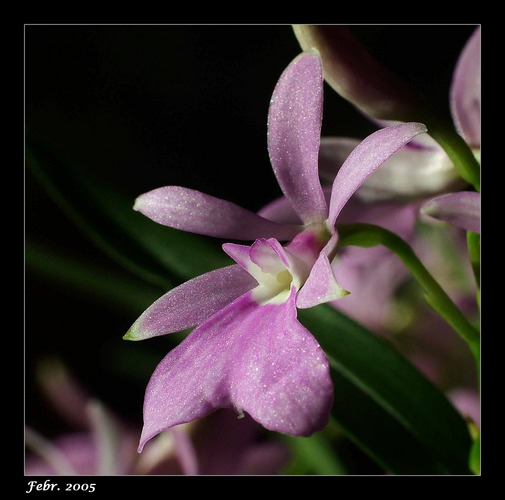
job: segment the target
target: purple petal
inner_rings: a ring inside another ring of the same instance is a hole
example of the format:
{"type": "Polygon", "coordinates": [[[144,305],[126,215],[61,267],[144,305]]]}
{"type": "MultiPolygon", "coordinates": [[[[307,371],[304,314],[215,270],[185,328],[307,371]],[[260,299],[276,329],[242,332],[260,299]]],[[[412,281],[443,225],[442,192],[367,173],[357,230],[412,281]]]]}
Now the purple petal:
{"type": "Polygon", "coordinates": [[[312,268],[309,277],[299,292],[297,297],[296,304],[298,308],[309,308],[324,303],[336,300],[348,294],[348,292],[339,285],[336,280],[329,260],[327,254],[332,253],[336,245],[337,237],[334,236],[320,254],[312,268]]]}
{"type": "Polygon", "coordinates": [[[245,294],[213,316],[205,323],[196,329],[161,361],[152,376],[147,388],[144,405],[144,426],[140,442],[139,452],[147,441],[160,432],[180,423],[188,422],[206,415],[218,408],[228,407],[247,412],[267,429],[295,435],[309,435],[323,428],[327,423],[332,402],[333,392],[328,363],[324,353],[312,335],[296,319],[295,296],[294,289],[289,300],[279,305],[272,304],[260,306],[253,300],[250,293],[245,294]]]}
{"type": "Polygon", "coordinates": [[[322,117],[323,85],[321,61],[318,55],[305,53],[295,58],[281,76],[274,90],[270,105],[268,119],[268,149],[273,169],[282,190],[304,223],[318,222],[327,219],[327,206],[322,191],[318,175],[318,156],[322,117]]]}
{"type": "Polygon", "coordinates": [[[346,27],[337,25],[293,25],[294,32],[303,50],[317,49],[321,53],[326,81],[336,92],[356,106],[366,114],[376,118],[409,121],[409,112],[419,106],[420,99],[416,91],[409,86],[399,77],[380,64],[367,51],[346,27]]]}
{"type": "Polygon", "coordinates": [[[96,463],[97,475],[103,475],[107,476],[127,474],[131,470],[135,457],[135,448],[130,447],[133,443],[127,433],[121,430],[121,425],[100,401],[93,400],[89,402],[87,410],[91,423],[91,427],[96,453],[96,463]]]}
{"type": "Polygon", "coordinates": [[[419,123],[406,123],[385,128],[377,131],[365,138],[351,153],[340,169],[333,183],[328,221],[330,226],[334,225],[340,212],[349,199],[371,174],[377,170],[380,166],[402,147],[417,135],[426,132],[426,127],[419,123]]]}
{"type": "Polygon", "coordinates": [[[384,252],[382,247],[367,248],[348,247],[345,253],[337,258],[334,262],[333,267],[336,278],[351,294],[331,303],[331,305],[377,333],[382,333],[390,331],[390,314],[392,310],[394,293],[402,282],[406,281],[409,276],[408,271],[402,262],[393,254],[384,252]]]}
{"type": "Polygon", "coordinates": [[[183,472],[186,475],[196,475],[199,473],[198,468],[198,462],[197,455],[187,428],[179,427],[174,427],[171,431],[174,438],[176,453],[183,472]]]}
{"type": "Polygon", "coordinates": [[[216,198],[194,190],[176,186],[168,186],[153,190],[138,197],[135,202],[134,208],[153,220],[163,225],[188,232],[228,239],[251,240],[262,237],[274,237],[280,240],[289,240],[299,232],[300,228],[276,223],[268,220],[231,202],[216,198]]]}
{"type": "Polygon", "coordinates": [[[478,27],[468,41],[461,53],[454,72],[451,88],[451,111],[456,125],[469,145],[475,148],[480,148],[481,122],[480,116],[481,106],[481,44],[480,27],[478,27]]]}
{"type": "Polygon", "coordinates": [[[288,464],[290,456],[290,451],[284,443],[268,441],[269,436],[265,436],[262,427],[247,414],[242,418],[237,418],[236,412],[229,409],[223,409],[216,411],[198,422],[192,434],[194,445],[198,452],[199,470],[200,475],[244,475],[259,474],[270,475],[279,474],[282,467],[288,464]]]}
{"type": "MultiPolygon", "coordinates": [[[[417,220],[419,208],[421,202],[369,202],[353,196],[345,206],[339,216],[339,223],[365,223],[378,225],[387,229],[395,233],[404,239],[410,240],[414,234],[416,220],[417,220]]],[[[384,247],[380,247],[386,252],[389,251],[384,247]]]]}
{"type": "Polygon", "coordinates": [[[450,390],[447,395],[454,405],[462,415],[463,417],[471,419],[476,425],[480,427],[480,398],[477,390],[464,387],[459,387],[450,390]]]}
{"type": "Polygon", "coordinates": [[[480,193],[472,192],[459,192],[457,193],[450,193],[433,199],[424,204],[421,210],[424,214],[450,223],[457,227],[480,234],[480,222],[481,202],[480,193]]]}
{"type": "Polygon", "coordinates": [[[291,205],[286,197],[282,196],[262,207],[258,212],[258,214],[270,220],[287,224],[301,224],[301,220],[291,205]]]}
{"type": "Polygon", "coordinates": [[[87,434],[73,434],[51,442],[34,430],[28,427],[25,430],[25,443],[27,447],[32,449],[35,454],[28,454],[25,463],[25,475],[66,475],[70,476],[89,473],[91,475],[96,473],[95,458],[95,451],[90,439],[87,434]]]}
{"type": "Polygon", "coordinates": [[[218,269],[197,277],[171,290],[156,301],[138,318],[124,337],[125,340],[141,340],[186,329],[202,323],[215,313],[244,293],[257,285],[253,277],[236,264],[224,268],[218,269]]]}

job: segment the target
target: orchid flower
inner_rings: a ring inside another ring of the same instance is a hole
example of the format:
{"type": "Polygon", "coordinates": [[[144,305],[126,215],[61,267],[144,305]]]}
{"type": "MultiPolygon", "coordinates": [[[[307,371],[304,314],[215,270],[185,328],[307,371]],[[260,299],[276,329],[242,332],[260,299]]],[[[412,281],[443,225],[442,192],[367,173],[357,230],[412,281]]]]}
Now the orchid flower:
{"type": "Polygon", "coordinates": [[[281,443],[259,439],[260,426],[249,417],[239,422],[231,411],[222,410],[207,418],[191,424],[182,425],[161,434],[149,443],[141,456],[136,451],[138,429],[112,414],[105,404],[89,396],[61,363],[52,361],[44,363],[39,371],[39,380],[44,393],[55,408],[76,431],[64,434],[50,440],[28,426],[25,431],[26,446],[30,449],[25,461],[25,472],[26,476],[79,475],[205,475],[213,474],[236,475],[278,474],[290,459],[289,449],[281,443]]]}
{"type": "Polygon", "coordinates": [[[131,327],[124,339],[139,340],[197,326],[187,337],[160,362],[147,386],[144,404],[144,425],[139,447],[140,452],[148,440],[170,427],[196,419],[224,407],[233,408],[240,415],[246,412],[267,429],[297,436],[308,436],[326,426],[333,399],[333,388],[327,358],[315,338],[297,319],[296,308],[307,308],[348,295],[335,278],[330,262],[335,254],[338,240],[335,224],[343,208],[362,183],[390,157],[414,137],[427,131],[422,123],[407,123],[385,128],[369,136],[352,151],[335,178],[327,204],[318,176],[318,160],[322,115],[323,91],[322,63],[318,54],[311,52],[297,56],[282,74],[274,90],[269,109],[267,142],[272,167],[281,189],[302,223],[296,224],[275,222],[231,203],[190,189],[174,186],[156,189],[137,198],[134,208],[159,223],[170,227],[226,239],[254,241],[250,246],[227,242],[222,248],[237,264],[199,276],[168,292],[147,309],[131,327]],[[289,242],[282,247],[278,240],[289,242]]]}
{"type": "MultiPolygon", "coordinates": [[[[330,86],[354,105],[371,120],[380,126],[388,125],[418,116],[416,109],[422,109],[419,96],[398,77],[379,64],[353,36],[345,26],[328,26],[296,25],[292,28],[303,50],[315,48],[320,51],[325,70],[325,77],[330,86]]],[[[407,199],[431,196],[460,189],[466,185],[454,167],[453,162],[442,148],[432,137],[424,134],[406,145],[365,182],[357,196],[367,200],[407,199]]],[[[471,149],[476,157],[480,158],[480,27],[477,28],[461,52],[454,71],[450,92],[450,107],[455,127],[471,149]]],[[[323,177],[333,179],[347,153],[359,143],[358,139],[343,137],[324,137],[321,142],[321,157],[320,172],[323,177]]]]}
{"type": "Polygon", "coordinates": [[[460,228],[480,234],[480,210],[481,206],[480,197],[480,193],[472,192],[460,192],[458,193],[451,193],[434,198],[425,203],[421,208],[421,212],[426,215],[448,222],[460,228]]]}

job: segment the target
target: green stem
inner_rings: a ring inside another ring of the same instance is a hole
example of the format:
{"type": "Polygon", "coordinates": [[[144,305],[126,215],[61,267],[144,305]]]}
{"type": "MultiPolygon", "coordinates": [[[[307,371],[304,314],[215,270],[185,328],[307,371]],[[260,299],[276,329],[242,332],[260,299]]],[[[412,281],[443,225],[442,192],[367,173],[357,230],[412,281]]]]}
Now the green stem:
{"type": "Polygon", "coordinates": [[[468,231],[467,234],[467,242],[470,260],[478,288],[480,289],[480,235],[474,232],[468,231]]]}
{"type": "Polygon", "coordinates": [[[425,292],[427,301],[440,315],[468,344],[478,363],[480,356],[480,334],[454,303],[429,272],[416,255],[408,243],[395,234],[381,227],[369,224],[349,224],[347,225],[338,225],[339,243],[344,246],[352,245],[364,247],[383,245],[395,253],[404,263],[425,292]]]}

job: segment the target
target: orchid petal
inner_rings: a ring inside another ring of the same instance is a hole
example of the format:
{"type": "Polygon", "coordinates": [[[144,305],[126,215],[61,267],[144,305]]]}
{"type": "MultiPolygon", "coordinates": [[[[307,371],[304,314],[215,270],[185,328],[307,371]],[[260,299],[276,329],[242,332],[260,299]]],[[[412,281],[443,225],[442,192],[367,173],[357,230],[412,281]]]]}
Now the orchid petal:
{"type": "Polygon", "coordinates": [[[270,220],[281,223],[290,224],[301,224],[301,220],[285,196],[281,196],[266,205],[259,210],[258,214],[270,220]]]}
{"type": "Polygon", "coordinates": [[[406,123],[389,127],[376,131],[363,140],[351,153],[338,172],[333,183],[328,222],[330,226],[334,225],[340,212],[349,199],[371,174],[375,172],[380,166],[402,147],[417,135],[427,131],[426,126],[420,123],[406,123]]]}
{"type": "Polygon", "coordinates": [[[188,431],[182,426],[180,427],[174,427],[171,431],[174,437],[174,441],[176,453],[183,472],[186,475],[199,475],[197,454],[188,431]]]}
{"type": "Polygon", "coordinates": [[[230,243],[223,244],[224,251],[233,259],[259,283],[263,281],[265,274],[276,274],[286,269],[289,265],[288,258],[284,249],[277,240],[273,239],[259,239],[250,246],[230,243]]]}
{"type": "Polygon", "coordinates": [[[383,247],[364,248],[356,247],[347,247],[341,256],[337,257],[332,265],[337,281],[352,293],[339,300],[332,302],[332,306],[374,331],[378,333],[386,332],[390,326],[389,317],[392,310],[394,293],[402,282],[408,278],[409,274],[407,269],[395,255],[384,251],[383,247]]]}
{"type": "MultiPolygon", "coordinates": [[[[421,202],[413,202],[407,203],[398,201],[396,202],[389,201],[385,202],[370,202],[359,197],[352,197],[342,210],[339,216],[338,222],[343,224],[356,223],[361,223],[374,224],[380,226],[393,232],[402,238],[409,241],[412,239],[415,231],[415,225],[418,215],[419,207],[421,202]]],[[[385,247],[379,246],[384,252],[390,252],[385,247]]],[[[347,250],[359,248],[354,246],[348,248],[347,250]]]]}
{"type": "Polygon", "coordinates": [[[336,245],[337,239],[336,234],[328,243],[319,256],[312,268],[306,282],[300,290],[297,297],[296,306],[301,309],[313,307],[317,305],[339,299],[349,293],[340,286],[336,280],[327,254],[333,251],[336,245]]]}
{"type": "Polygon", "coordinates": [[[318,156],[322,118],[323,86],[321,60],[317,54],[303,53],[293,60],[281,76],[274,90],[270,105],[268,117],[268,150],[273,169],[282,190],[304,223],[318,222],[326,219],[328,210],[322,191],[318,175],[318,156]]]}
{"type": "Polygon", "coordinates": [[[118,423],[101,402],[95,400],[91,400],[88,404],[87,411],[91,424],[93,438],[96,449],[96,465],[97,469],[96,474],[105,476],[125,474],[131,465],[133,454],[124,454],[120,452],[123,444],[123,440],[118,423]]]}
{"type": "Polygon", "coordinates": [[[294,289],[288,301],[278,305],[271,304],[260,306],[252,299],[251,293],[247,293],[217,313],[195,330],[163,359],[155,370],[147,387],[144,405],[144,424],[139,447],[140,452],[145,443],[157,434],[175,425],[203,417],[218,408],[228,407],[247,412],[267,429],[295,435],[308,435],[322,429],[328,421],[333,395],[328,363],[323,351],[312,335],[296,320],[295,295],[294,289]]]}
{"type": "Polygon", "coordinates": [[[376,118],[407,121],[411,119],[409,115],[411,110],[419,106],[420,99],[416,91],[399,77],[380,64],[375,60],[346,27],[338,25],[294,25],[293,30],[303,50],[317,49],[321,53],[326,81],[336,92],[356,106],[366,114],[376,118]]]}
{"type": "Polygon", "coordinates": [[[423,214],[448,222],[460,228],[480,234],[480,220],[481,202],[480,193],[472,192],[459,192],[457,193],[450,193],[433,199],[424,204],[421,210],[423,214]]]}
{"type": "Polygon", "coordinates": [[[245,240],[252,240],[262,237],[274,237],[280,240],[288,240],[298,233],[300,228],[276,223],[263,218],[256,214],[233,203],[194,190],[176,186],[168,186],[153,190],[138,197],[135,202],[134,209],[162,225],[189,232],[221,238],[245,240]]]}
{"type": "MultiPolygon", "coordinates": [[[[30,476],[33,475],[63,475],[72,476],[80,474],[74,467],[73,462],[68,455],[67,451],[76,451],[80,452],[86,450],[86,458],[93,455],[93,450],[90,449],[90,443],[88,438],[81,435],[76,439],[82,446],[68,448],[59,446],[49,440],[30,427],[25,427],[25,442],[27,447],[31,448],[36,455],[27,458],[25,466],[25,474],[30,476]]],[[[87,463],[92,463],[92,460],[86,460],[87,463]]],[[[91,474],[96,472],[92,469],[91,474]]]]}
{"type": "Polygon", "coordinates": [[[215,313],[244,293],[257,285],[253,277],[237,265],[234,265],[215,270],[188,281],[171,290],[156,301],[138,318],[123,338],[127,340],[141,340],[186,329],[202,323],[215,313]]]}
{"type": "Polygon", "coordinates": [[[481,44],[480,27],[478,27],[469,39],[461,53],[454,72],[451,88],[450,101],[453,118],[457,127],[469,145],[475,148],[480,148],[481,121],[480,117],[481,107],[481,44]]]}

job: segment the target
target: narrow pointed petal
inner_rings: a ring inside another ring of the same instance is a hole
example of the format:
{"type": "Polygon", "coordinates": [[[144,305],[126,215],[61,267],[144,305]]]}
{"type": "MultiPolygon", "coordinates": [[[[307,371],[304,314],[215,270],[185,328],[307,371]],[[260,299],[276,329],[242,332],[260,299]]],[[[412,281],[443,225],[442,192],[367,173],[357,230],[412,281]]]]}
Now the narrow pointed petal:
{"type": "Polygon", "coordinates": [[[300,231],[298,227],[280,224],[265,219],[258,215],[231,202],[216,198],[194,190],[176,186],[168,186],[153,190],[138,197],[135,202],[134,209],[162,225],[189,232],[226,239],[252,240],[262,237],[273,237],[280,240],[289,240],[300,231]]]}
{"type": "Polygon", "coordinates": [[[463,50],[460,56],[454,72],[451,88],[450,102],[452,115],[457,127],[470,146],[476,148],[480,148],[481,122],[481,40],[480,27],[478,27],[468,41],[463,50]]]}
{"type": "Polygon", "coordinates": [[[320,254],[312,268],[309,277],[299,292],[296,301],[296,306],[301,309],[313,307],[317,305],[339,299],[349,293],[340,286],[335,278],[327,253],[331,252],[336,245],[337,237],[334,236],[320,254]]]}
{"type": "Polygon", "coordinates": [[[327,206],[322,191],[318,175],[318,156],[322,118],[323,86],[321,59],[314,53],[303,53],[293,60],[281,76],[274,90],[270,105],[268,119],[268,150],[273,169],[282,190],[304,223],[318,222],[327,219],[327,206]]]}
{"type": "Polygon", "coordinates": [[[450,223],[460,228],[480,234],[480,224],[481,202],[480,193],[472,192],[460,192],[443,195],[433,199],[424,204],[421,210],[424,214],[450,223]]]}
{"type": "Polygon", "coordinates": [[[385,128],[377,131],[365,138],[351,153],[340,169],[333,183],[331,196],[328,222],[330,226],[334,225],[340,212],[349,199],[366,180],[374,172],[387,160],[414,137],[427,131],[425,125],[418,123],[406,123],[385,128]]]}
{"type": "Polygon", "coordinates": [[[177,456],[181,465],[182,470],[185,475],[198,475],[199,472],[198,467],[198,460],[196,451],[189,434],[185,428],[182,426],[173,428],[171,431],[174,437],[175,448],[177,456]]]}
{"type": "Polygon", "coordinates": [[[349,29],[340,25],[293,25],[295,35],[303,50],[309,50],[315,48],[320,52],[323,63],[325,78],[329,85],[338,93],[357,107],[366,114],[374,118],[407,121],[411,120],[410,112],[418,107],[421,100],[417,92],[399,77],[375,60],[353,35],[349,29]]]}
{"type": "MultiPolygon", "coordinates": [[[[29,427],[25,427],[25,445],[33,451],[36,455],[27,457],[25,465],[25,474],[29,476],[34,475],[65,475],[70,476],[79,475],[78,471],[74,467],[72,461],[67,454],[65,449],[63,449],[47,439],[34,430],[29,427]]],[[[79,436],[78,443],[88,445],[86,438],[79,436]]],[[[80,450],[86,446],[74,446],[74,450],[80,450]]],[[[94,468],[90,473],[95,474],[94,468]]]]}
{"type": "Polygon", "coordinates": [[[197,277],[169,291],[155,302],[138,318],[124,337],[125,340],[141,340],[186,329],[202,323],[215,313],[244,293],[257,285],[253,277],[238,265],[234,265],[218,269],[197,277]]]}
{"type": "Polygon", "coordinates": [[[134,457],[134,448],[128,451],[131,453],[124,453],[127,442],[126,436],[122,433],[119,424],[110,412],[106,409],[102,403],[96,400],[91,400],[88,404],[87,411],[91,424],[92,433],[94,444],[96,448],[96,461],[97,475],[111,476],[127,474],[131,467],[134,457]]]}
{"type": "Polygon", "coordinates": [[[327,422],[332,402],[333,392],[328,363],[324,353],[312,335],[297,321],[293,290],[290,300],[281,304],[259,306],[248,292],[213,316],[205,323],[196,329],[161,361],[152,376],[147,388],[144,405],[144,424],[139,447],[139,452],[146,442],[160,432],[180,423],[188,422],[206,415],[219,408],[228,407],[247,412],[267,429],[297,435],[308,435],[322,429],[327,422]]]}

